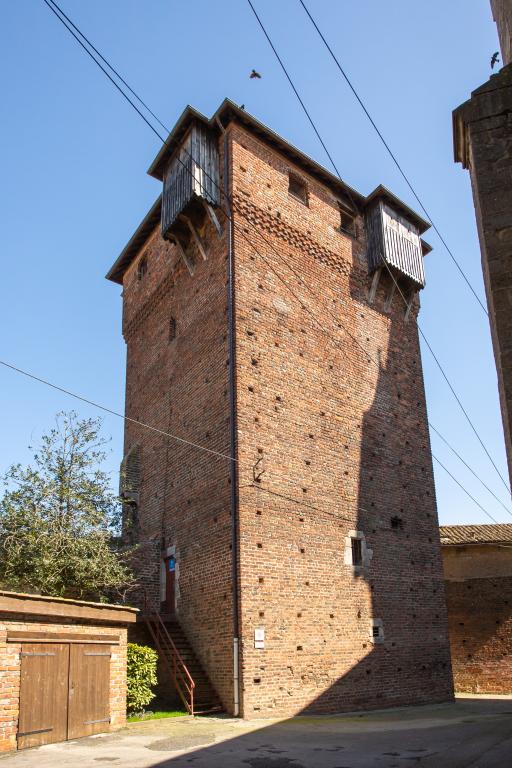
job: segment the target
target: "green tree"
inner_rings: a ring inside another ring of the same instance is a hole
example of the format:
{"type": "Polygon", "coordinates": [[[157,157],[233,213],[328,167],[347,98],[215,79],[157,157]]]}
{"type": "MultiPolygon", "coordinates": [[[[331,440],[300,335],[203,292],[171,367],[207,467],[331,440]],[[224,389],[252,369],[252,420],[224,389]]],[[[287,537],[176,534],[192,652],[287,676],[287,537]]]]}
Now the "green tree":
{"type": "Polygon", "coordinates": [[[0,582],[4,588],[20,591],[39,592],[47,595],[100,600],[126,591],[133,583],[133,578],[122,553],[116,549],[116,535],[119,531],[121,506],[117,497],[112,493],[108,476],[101,468],[108,441],[100,435],[102,419],[79,419],[75,412],[57,414],[55,427],[43,436],[40,448],[34,454],[32,466],[23,467],[19,464],[11,466],[4,477],[5,492],[0,502],[0,582]]]}

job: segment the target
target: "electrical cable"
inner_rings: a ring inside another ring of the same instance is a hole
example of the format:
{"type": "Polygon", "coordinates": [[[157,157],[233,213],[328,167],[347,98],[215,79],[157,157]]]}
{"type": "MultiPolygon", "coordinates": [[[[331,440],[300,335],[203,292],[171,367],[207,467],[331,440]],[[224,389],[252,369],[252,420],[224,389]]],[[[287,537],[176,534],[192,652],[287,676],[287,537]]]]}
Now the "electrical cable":
{"type": "MultiPolygon", "coordinates": [[[[52,4],[51,6],[48,0],[43,0],[45,3],[54,14],[68,30],[70,33],[86,52],[100,68],[116,88],[124,97],[137,112],[151,129],[165,145],[166,141],[151,124],[124,92],[108,73],[104,68],[94,57],[87,48],[77,36],[66,24],[52,6],[55,5],[59,11],[61,10],[54,0],[49,0],[52,4]]],[[[151,112],[143,100],[127,85],[125,80],[121,76],[112,66],[97,50],[92,44],[71,20],[61,11],[62,14],[77,31],[87,42],[98,54],[107,65],[116,75],[129,89],[135,96],[144,107],[154,116],[154,113],[151,112]]],[[[314,315],[309,309],[296,294],[294,294],[286,283],[281,276],[276,273],[273,269],[270,264],[261,253],[260,253],[255,249],[256,253],[261,256],[267,265],[273,272],[281,281],[285,286],[299,302],[304,309],[309,312],[318,324],[321,330],[323,330],[323,326],[319,322],[314,315]]],[[[369,360],[373,359],[367,352],[351,334],[350,334],[345,327],[345,330],[351,337],[361,348],[368,359],[369,360]]],[[[134,421],[140,425],[147,426],[151,429],[162,432],[164,434],[162,430],[157,430],[149,425],[145,425],[140,422],[134,421]]],[[[97,406],[105,410],[113,413],[119,416],[121,415],[101,406],[97,406]]],[[[167,130],[161,121],[156,118],[161,125],[167,130]]],[[[15,366],[6,365],[16,370],[15,366]]],[[[232,462],[237,460],[233,457],[231,457],[232,462]]],[[[254,247],[252,243],[246,238],[252,247],[254,247]]],[[[83,398],[79,398],[86,402],[90,402],[83,398]]],[[[225,215],[230,218],[228,214],[224,211],[225,215]]],[[[38,377],[32,377],[38,380],[38,377]]],[[[43,383],[48,383],[43,380],[42,379],[43,383]]],[[[181,164],[186,168],[185,164],[181,164]]],[[[196,447],[202,447],[197,445],[196,445],[196,447]]],[[[244,236],[243,232],[240,233],[244,236]]],[[[204,173],[208,176],[206,172],[204,173]]],[[[66,390],[61,390],[66,392],[66,390]]],[[[450,444],[446,441],[448,445],[450,444]]],[[[379,367],[380,370],[380,364],[379,367]]]]}
{"type": "Polygon", "coordinates": [[[456,267],[477,301],[486,316],[489,317],[488,311],[457,260],[422,201],[403,169],[396,156],[390,147],[349,78],[325,37],[305,4],[303,0],[299,0],[300,3],[320,37],[334,61],[336,65],[364,112],[406,183],[422,210],[430,224],[438,236],[456,267]]]}
{"type": "MultiPolygon", "coordinates": [[[[447,376],[438,358],[435,354],[431,345],[428,341],[417,319],[415,321],[419,331],[452,393],[472,430],[477,438],[495,470],[510,495],[510,489],[507,484],[488,450],[475,427],[468,413],[447,376]]],[[[316,134],[331,160],[331,157],[319,132],[295,86],[286,68],[260,18],[251,0],[247,1],[275,55],[302,107],[309,121],[313,126],[316,134]]],[[[383,262],[395,283],[398,286],[386,261],[383,258],[383,262]]],[[[334,163],[333,166],[341,182],[341,177],[334,163]]],[[[400,292],[407,306],[407,301],[400,290],[400,292]]]]}
{"type": "Polygon", "coordinates": [[[464,492],[495,524],[498,524],[498,522],[491,514],[487,512],[484,508],[454,476],[440,460],[433,454],[432,455],[434,459],[444,470],[451,478],[464,492]]]}

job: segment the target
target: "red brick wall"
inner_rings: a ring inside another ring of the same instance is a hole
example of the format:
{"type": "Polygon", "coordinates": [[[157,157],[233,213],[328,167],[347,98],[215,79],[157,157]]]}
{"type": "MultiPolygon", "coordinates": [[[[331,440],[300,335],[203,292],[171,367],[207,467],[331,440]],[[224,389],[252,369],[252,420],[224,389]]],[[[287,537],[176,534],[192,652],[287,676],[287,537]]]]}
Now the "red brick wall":
{"type": "Polygon", "coordinates": [[[238,127],[233,133],[236,281],[237,365],[240,491],[240,557],[244,717],[294,714],[303,711],[334,711],[448,700],[452,694],[450,663],[436,507],[417,328],[412,320],[405,324],[403,300],[396,294],[389,313],[383,310],[389,284],[384,281],[373,307],[369,305],[363,222],[358,221],[359,240],[338,232],[339,214],[332,193],[238,127]],[[344,561],[345,540],[351,530],[362,530],[374,556],[366,573],[356,576],[344,561]],[[309,207],[288,195],[288,172],[291,168],[308,181],[309,207]],[[320,328],[243,236],[244,232],[301,301],[320,319],[320,328]],[[371,643],[371,621],[382,618],[385,638],[382,644],[371,643]],[[251,488],[251,467],[262,456],[261,490],[251,488]],[[254,649],[254,629],[265,628],[265,649],[254,649]],[[403,519],[403,530],[392,530],[390,520],[395,515],[403,519]],[[380,360],[380,372],[363,351],[380,360]],[[265,491],[292,497],[290,501],[265,491]],[[298,275],[284,264],[286,258],[298,275]]]}
{"type": "Polygon", "coordinates": [[[111,646],[112,650],[110,673],[110,730],[116,730],[126,724],[126,651],[127,629],[118,627],[90,625],[79,625],[72,623],[49,623],[47,619],[35,619],[29,621],[22,619],[0,620],[0,752],[15,750],[17,746],[16,739],[19,711],[20,676],[21,664],[20,653],[22,649],[21,643],[7,642],[7,632],[32,630],[36,632],[71,632],[79,636],[85,634],[96,634],[118,635],[120,639],[120,644],[111,646]]]}
{"type": "Polygon", "coordinates": [[[457,582],[451,581],[446,582],[446,589],[454,682],[456,691],[478,693],[512,694],[512,577],[496,577],[471,579],[457,582]]]}
{"type": "MultiPolygon", "coordinates": [[[[452,695],[450,665],[436,507],[416,323],[404,321],[402,300],[396,295],[389,313],[384,310],[389,285],[384,278],[373,306],[369,305],[363,222],[358,220],[359,239],[338,232],[339,214],[331,192],[294,168],[309,184],[309,207],[288,196],[288,161],[237,126],[229,128],[233,180],[238,422],[241,651],[244,717],[362,708],[446,700],[452,695]],[[367,571],[356,575],[344,559],[347,535],[362,530],[374,556],[367,571]],[[291,289],[319,317],[319,328],[243,237],[245,233],[291,289]],[[385,642],[374,645],[371,635],[372,619],[383,620],[385,642]],[[252,466],[263,456],[261,490],[252,487],[252,466]],[[381,362],[379,371],[353,339],[338,326],[338,318],[362,347],[381,362]],[[254,629],[265,628],[265,649],[254,649],[254,629]],[[281,255],[293,264],[306,286],[284,265],[281,255]],[[391,530],[392,516],[402,517],[403,529],[391,530]]],[[[196,254],[195,277],[190,277],[173,247],[164,243],[157,232],[145,251],[148,273],[139,282],[135,262],[124,278],[124,333],[128,345],[126,414],[219,451],[229,452],[226,284],[227,243],[208,225],[203,234],[211,249],[207,263],[196,254]],[[168,341],[169,317],[176,318],[177,338],[168,341]]],[[[232,621],[229,476],[228,463],[128,424],[125,447],[141,444],[140,571],[156,602],[161,549],[175,545],[179,572],[178,617],[228,711],[232,706],[232,621]]]]}
{"type": "MultiPolygon", "coordinates": [[[[228,368],[226,262],[226,235],[220,238],[208,221],[202,235],[209,248],[208,261],[195,252],[195,272],[192,278],[174,246],[161,240],[159,228],[141,256],[147,258],[147,273],[141,281],[137,276],[137,261],[124,276],[123,329],[127,347],[126,415],[219,452],[229,454],[228,368]],[[176,338],[170,339],[170,318],[176,321],[176,338]]],[[[178,618],[198,657],[227,708],[232,706],[233,650],[231,574],[229,461],[128,423],[125,435],[125,451],[138,442],[141,447],[140,526],[137,568],[154,604],[159,604],[159,582],[162,551],[176,546],[178,618]]]]}

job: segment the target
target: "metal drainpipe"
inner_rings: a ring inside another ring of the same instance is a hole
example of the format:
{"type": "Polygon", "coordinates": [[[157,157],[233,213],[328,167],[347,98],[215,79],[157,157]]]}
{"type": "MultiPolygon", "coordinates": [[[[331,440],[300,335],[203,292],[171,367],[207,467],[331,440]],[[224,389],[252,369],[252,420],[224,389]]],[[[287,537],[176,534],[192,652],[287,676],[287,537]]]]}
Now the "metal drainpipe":
{"type": "Polygon", "coordinates": [[[217,123],[223,135],[224,155],[224,172],[223,176],[224,196],[224,201],[230,217],[227,222],[228,230],[228,332],[229,354],[229,394],[230,416],[230,455],[232,459],[230,463],[231,517],[232,571],[233,629],[233,655],[234,717],[240,716],[239,648],[239,619],[238,604],[239,600],[238,577],[238,501],[237,485],[238,477],[236,462],[237,434],[236,409],[236,361],[234,303],[234,250],[232,213],[229,194],[229,157],[227,132],[218,118],[217,123]]]}

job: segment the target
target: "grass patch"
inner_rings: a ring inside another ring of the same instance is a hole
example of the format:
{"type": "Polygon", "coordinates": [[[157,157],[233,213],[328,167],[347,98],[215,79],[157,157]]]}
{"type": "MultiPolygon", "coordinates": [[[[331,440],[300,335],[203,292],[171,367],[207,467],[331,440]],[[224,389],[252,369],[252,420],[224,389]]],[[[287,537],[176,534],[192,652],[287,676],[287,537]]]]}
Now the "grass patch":
{"type": "Polygon", "coordinates": [[[183,710],[174,710],[172,711],[150,711],[142,713],[134,714],[127,717],[127,723],[140,722],[148,720],[155,720],[183,716],[189,714],[183,710]]]}

